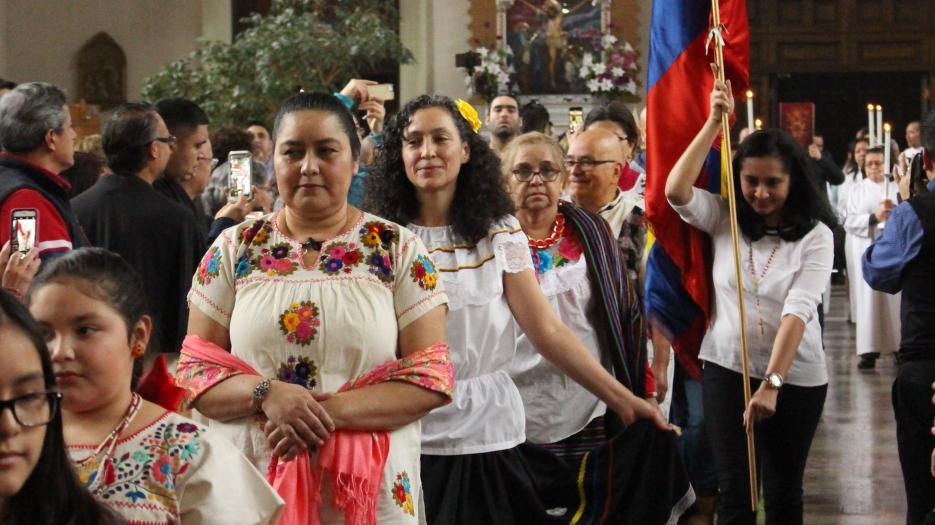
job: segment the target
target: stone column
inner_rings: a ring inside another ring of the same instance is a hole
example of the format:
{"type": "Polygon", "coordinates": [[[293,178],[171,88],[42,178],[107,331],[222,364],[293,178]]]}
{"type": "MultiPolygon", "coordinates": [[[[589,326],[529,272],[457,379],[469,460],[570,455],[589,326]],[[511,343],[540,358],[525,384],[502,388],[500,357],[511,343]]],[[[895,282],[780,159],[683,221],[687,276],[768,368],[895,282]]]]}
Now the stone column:
{"type": "Polygon", "coordinates": [[[506,13],[513,4],[515,0],[496,0],[497,15],[496,22],[496,45],[501,48],[506,47],[507,43],[506,39],[507,33],[507,17],[506,13]]]}

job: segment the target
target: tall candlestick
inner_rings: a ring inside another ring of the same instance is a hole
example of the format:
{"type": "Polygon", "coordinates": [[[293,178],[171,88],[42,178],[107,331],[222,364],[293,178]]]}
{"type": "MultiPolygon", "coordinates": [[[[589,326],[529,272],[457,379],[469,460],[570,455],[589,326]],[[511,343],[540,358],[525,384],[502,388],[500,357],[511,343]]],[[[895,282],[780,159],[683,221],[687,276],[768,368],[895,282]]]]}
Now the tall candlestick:
{"type": "Polygon", "coordinates": [[[882,145],[883,139],[883,123],[882,106],[877,104],[875,108],[876,112],[876,129],[877,135],[876,142],[877,146],[882,145]]]}
{"type": "Polygon", "coordinates": [[[754,129],[756,130],[760,130],[762,129],[763,123],[761,119],[757,118],[756,120],[755,118],[755,125],[754,129]]]}
{"type": "Polygon", "coordinates": [[[754,129],[754,107],[753,100],[754,94],[752,90],[747,90],[746,93],[747,113],[747,117],[748,129],[752,132],[754,129]]]}
{"type": "MultiPolygon", "coordinates": [[[[884,153],[883,176],[883,189],[882,196],[884,202],[890,199],[889,192],[889,177],[891,157],[891,128],[888,123],[883,125],[884,135],[884,153]]],[[[881,229],[885,228],[885,221],[878,224],[878,228],[881,229]]]]}
{"type": "Polygon", "coordinates": [[[867,104],[868,114],[868,139],[870,147],[874,147],[876,139],[875,127],[874,108],[874,104],[867,104]]]}
{"type": "Polygon", "coordinates": [[[884,178],[887,182],[891,171],[891,125],[887,123],[883,125],[884,133],[884,178]]]}

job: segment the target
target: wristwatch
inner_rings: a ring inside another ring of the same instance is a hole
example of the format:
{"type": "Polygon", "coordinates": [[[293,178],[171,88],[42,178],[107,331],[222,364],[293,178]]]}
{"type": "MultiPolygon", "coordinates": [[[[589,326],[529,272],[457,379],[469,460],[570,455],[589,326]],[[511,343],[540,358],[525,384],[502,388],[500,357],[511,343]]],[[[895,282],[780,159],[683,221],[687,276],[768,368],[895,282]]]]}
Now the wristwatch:
{"type": "Polygon", "coordinates": [[[768,388],[775,390],[780,390],[784,383],[783,376],[775,372],[767,374],[764,380],[768,388]]]}
{"type": "Polygon", "coordinates": [[[262,403],[268,395],[271,389],[272,379],[267,378],[259,382],[253,389],[253,404],[256,414],[262,413],[262,403]]]}

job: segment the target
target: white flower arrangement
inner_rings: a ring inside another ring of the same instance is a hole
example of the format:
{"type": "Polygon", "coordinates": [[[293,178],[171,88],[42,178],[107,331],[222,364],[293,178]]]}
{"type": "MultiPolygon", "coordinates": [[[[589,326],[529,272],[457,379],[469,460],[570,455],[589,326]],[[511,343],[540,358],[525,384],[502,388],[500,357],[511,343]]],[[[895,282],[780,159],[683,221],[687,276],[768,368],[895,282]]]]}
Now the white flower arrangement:
{"type": "Polygon", "coordinates": [[[490,100],[499,95],[516,92],[516,85],[513,77],[515,70],[513,63],[513,51],[508,47],[490,49],[479,47],[472,50],[480,56],[480,64],[474,68],[473,73],[467,76],[465,81],[468,88],[469,95],[476,93],[482,95],[485,99],[490,100]]]}
{"type": "Polygon", "coordinates": [[[636,81],[639,71],[636,51],[628,42],[620,40],[613,35],[607,34],[602,37],[594,53],[585,53],[582,58],[582,63],[579,69],[579,75],[584,81],[589,91],[593,94],[609,98],[613,98],[624,95],[636,95],[638,87],[636,81]]]}

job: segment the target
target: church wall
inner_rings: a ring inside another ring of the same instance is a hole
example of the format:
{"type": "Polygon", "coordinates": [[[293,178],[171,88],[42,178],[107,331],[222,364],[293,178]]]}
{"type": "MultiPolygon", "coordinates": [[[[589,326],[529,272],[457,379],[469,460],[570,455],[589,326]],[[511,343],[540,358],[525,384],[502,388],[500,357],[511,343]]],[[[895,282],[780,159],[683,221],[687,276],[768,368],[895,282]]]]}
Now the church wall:
{"type": "Polygon", "coordinates": [[[165,64],[181,57],[195,49],[196,41],[205,29],[202,21],[203,3],[186,0],[152,0],[133,2],[122,0],[2,0],[0,10],[0,76],[20,82],[38,80],[50,82],[64,88],[72,100],[77,95],[77,54],[82,45],[101,30],[110,34],[123,49],[127,59],[127,96],[129,100],[137,100],[145,78],[155,73],[165,64]]]}
{"type": "Polygon", "coordinates": [[[0,1],[0,78],[6,78],[7,66],[7,48],[5,34],[7,23],[6,21],[7,3],[0,1]]]}

